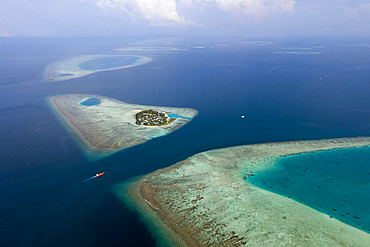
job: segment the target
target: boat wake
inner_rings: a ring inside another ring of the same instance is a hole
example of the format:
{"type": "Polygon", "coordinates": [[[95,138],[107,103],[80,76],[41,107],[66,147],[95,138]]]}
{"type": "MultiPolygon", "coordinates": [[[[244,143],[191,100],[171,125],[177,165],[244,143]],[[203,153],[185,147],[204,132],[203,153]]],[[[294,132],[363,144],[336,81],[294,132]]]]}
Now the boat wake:
{"type": "Polygon", "coordinates": [[[105,172],[97,174],[95,176],[91,177],[80,182],[79,184],[86,182],[90,180],[101,176],[105,174],[105,172]]]}
{"type": "Polygon", "coordinates": [[[92,179],[96,178],[98,177],[95,176],[91,177],[80,182],[79,184],[86,182],[92,179]]]}

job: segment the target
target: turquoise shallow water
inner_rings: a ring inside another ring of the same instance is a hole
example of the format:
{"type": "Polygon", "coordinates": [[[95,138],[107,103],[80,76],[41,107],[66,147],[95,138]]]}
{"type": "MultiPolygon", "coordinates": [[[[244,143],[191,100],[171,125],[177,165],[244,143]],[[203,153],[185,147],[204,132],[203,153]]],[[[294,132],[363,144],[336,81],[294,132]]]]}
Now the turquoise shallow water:
{"type": "Polygon", "coordinates": [[[176,114],[172,113],[167,114],[168,117],[173,118],[182,118],[190,120],[192,120],[192,118],[184,117],[185,116],[180,116],[176,114]]]}
{"type": "MultiPolygon", "coordinates": [[[[174,46],[179,49],[186,48],[187,52],[171,51],[146,51],[137,54],[156,58],[152,63],[131,69],[100,73],[61,82],[45,83],[42,72],[47,65],[57,60],[89,54],[111,54],[115,48],[135,43],[138,38],[55,38],[0,37],[1,57],[0,138],[0,192],[0,246],[89,246],[132,247],[157,246],[138,216],[124,207],[111,190],[112,186],[134,177],[167,167],[198,153],[212,149],[259,143],[364,136],[370,136],[370,92],[369,88],[370,68],[369,59],[370,49],[356,45],[335,45],[349,44],[349,40],[322,41],[312,44],[310,39],[280,41],[276,40],[253,41],[246,39],[247,43],[231,42],[226,46],[219,46],[220,40],[193,41],[174,46]],[[45,96],[76,94],[100,95],[133,104],[196,108],[200,114],[189,123],[170,134],[124,150],[104,159],[93,162],[85,159],[82,152],[45,103],[45,96]],[[322,55],[297,55],[272,53],[278,51],[287,51],[282,47],[311,47],[311,51],[321,51],[322,55]],[[104,170],[105,176],[84,183],[80,182],[104,170]],[[189,49],[193,46],[213,48],[189,49]],[[316,46],[326,47],[318,50],[316,46]]],[[[326,213],[336,213],[335,217],[351,220],[362,226],[365,216],[358,214],[358,220],[352,217],[359,211],[358,205],[363,205],[364,188],[360,186],[361,193],[346,195],[356,203],[346,204],[349,211],[342,210],[343,186],[336,187],[335,183],[326,189],[338,189],[339,199],[318,204],[316,208],[330,204],[326,213]]],[[[351,40],[355,44],[369,44],[368,40],[351,40]]],[[[296,171],[297,175],[308,176],[308,172],[296,171]]],[[[288,183],[288,189],[294,188],[288,183]]]]}
{"type": "Polygon", "coordinates": [[[92,97],[90,98],[89,98],[84,101],[79,103],[80,105],[87,106],[94,106],[99,104],[100,103],[100,99],[92,97]]]}
{"type": "Polygon", "coordinates": [[[365,231],[370,232],[370,147],[357,147],[359,148],[336,149],[332,150],[298,154],[285,157],[276,160],[276,168],[272,170],[264,172],[248,179],[248,181],[261,188],[286,196],[326,214],[330,215],[334,218],[365,231]]]}
{"type": "Polygon", "coordinates": [[[125,66],[130,65],[136,62],[140,57],[134,56],[106,56],[108,57],[103,57],[97,58],[83,62],[79,64],[79,68],[85,70],[95,70],[110,69],[125,66]]]}
{"type": "Polygon", "coordinates": [[[59,74],[58,77],[68,76],[72,76],[75,74],[68,73],[64,73],[66,74],[59,74]]]}

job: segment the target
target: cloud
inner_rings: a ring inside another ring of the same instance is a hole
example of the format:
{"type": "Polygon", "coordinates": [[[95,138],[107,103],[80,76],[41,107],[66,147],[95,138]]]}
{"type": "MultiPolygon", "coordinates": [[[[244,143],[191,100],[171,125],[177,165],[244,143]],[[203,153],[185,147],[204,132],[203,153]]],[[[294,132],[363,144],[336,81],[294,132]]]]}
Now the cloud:
{"type": "Polygon", "coordinates": [[[128,14],[134,22],[140,22],[140,20],[145,20],[152,25],[195,25],[192,21],[178,14],[178,7],[183,8],[197,8],[203,10],[215,6],[225,12],[237,15],[251,15],[255,17],[255,19],[260,19],[267,15],[276,13],[287,12],[294,12],[295,0],[78,0],[82,2],[89,2],[93,1],[96,5],[107,13],[110,11],[119,11],[128,14]]]}
{"type": "Polygon", "coordinates": [[[370,9],[370,3],[365,3],[367,4],[362,4],[359,6],[367,9],[370,9]]]}
{"type": "Polygon", "coordinates": [[[104,9],[111,8],[109,9],[121,10],[131,15],[133,19],[141,18],[147,20],[152,25],[168,25],[172,24],[189,25],[193,25],[194,23],[186,19],[178,14],[175,0],[99,0],[95,3],[101,8],[104,9]]]}
{"type": "Polygon", "coordinates": [[[4,16],[0,16],[0,19],[6,21],[4,22],[8,23],[8,21],[6,17],[4,16]]]}
{"type": "Polygon", "coordinates": [[[256,15],[273,13],[284,12],[294,12],[295,0],[207,0],[210,1],[215,1],[222,10],[226,11],[230,11],[236,13],[240,13],[256,15]]]}

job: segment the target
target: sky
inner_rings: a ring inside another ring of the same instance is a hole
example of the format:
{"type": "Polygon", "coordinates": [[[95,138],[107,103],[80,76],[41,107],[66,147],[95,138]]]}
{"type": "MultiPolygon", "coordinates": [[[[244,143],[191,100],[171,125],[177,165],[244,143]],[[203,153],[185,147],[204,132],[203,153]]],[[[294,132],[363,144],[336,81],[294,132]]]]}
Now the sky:
{"type": "Polygon", "coordinates": [[[226,36],[230,35],[251,36],[358,36],[370,37],[370,0],[1,0],[0,9],[0,36],[6,37],[19,36],[104,36],[117,35],[121,36],[132,35],[205,35],[226,36]]]}

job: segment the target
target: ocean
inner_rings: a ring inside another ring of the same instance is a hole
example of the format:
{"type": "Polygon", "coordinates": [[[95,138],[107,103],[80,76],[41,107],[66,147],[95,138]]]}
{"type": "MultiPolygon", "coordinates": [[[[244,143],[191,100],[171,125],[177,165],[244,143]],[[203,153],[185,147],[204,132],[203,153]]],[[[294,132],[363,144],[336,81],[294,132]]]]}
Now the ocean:
{"type": "MultiPolygon", "coordinates": [[[[259,143],[364,136],[370,136],[370,84],[369,41],[358,39],[268,39],[258,40],[249,38],[205,39],[146,37],[114,37],[110,38],[0,38],[0,193],[0,246],[155,246],[155,241],[138,215],[128,209],[117,199],[112,190],[113,185],[173,164],[202,151],[233,146],[259,143]],[[177,107],[195,108],[200,113],[191,122],[170,134],[124,150],[104,159],[93,162],[87,160],[71,136],[58,121],[46,103],[46,97],[75,93],[105,96],[129,103],[177,107]],[[61,59],[88,54],[117,55],[135,55],[152,57],[154,61],[144,65],[127,69],[102,72],[76,79],[56,82],[42,80],[44,69],[49,63],[61,59]],[[80,182],[100,172],[105,172],[105,176],[82,183],[80,182]],[[114,50],[129,47],[134,49],[114,50]]],[[[366,162],[359,164],[359,159],[350,159],[345,165],[370,167],[366,162]]],[[[345,211],[339,211],[339,205],[332,204],[330,210],[337,209],[338,220],[345,211]]],[[[303,201],[314,208],[318,206],[312,201],[303,201]]],[[[283,195],[295,197],[294,190],[283,195]]],[[[345,185],[356,184],[355,177],[345,185]]],[[[341,198],[332,201],[340,203],[341,198]]]]}

